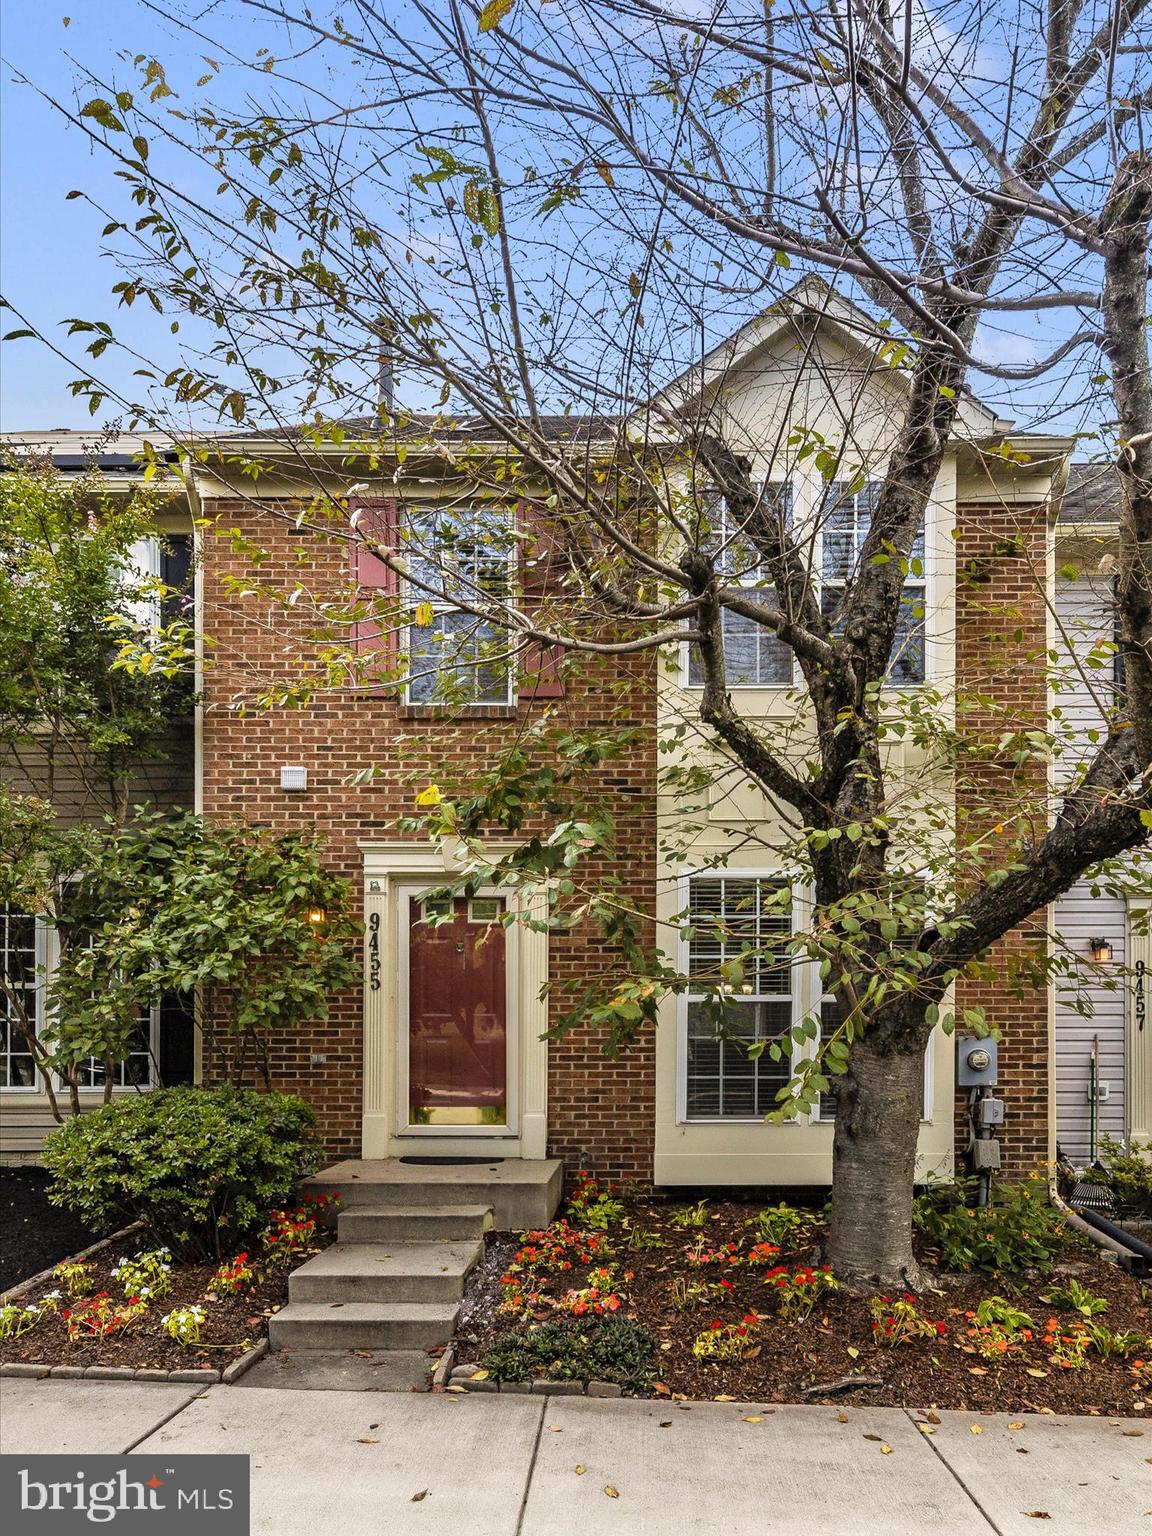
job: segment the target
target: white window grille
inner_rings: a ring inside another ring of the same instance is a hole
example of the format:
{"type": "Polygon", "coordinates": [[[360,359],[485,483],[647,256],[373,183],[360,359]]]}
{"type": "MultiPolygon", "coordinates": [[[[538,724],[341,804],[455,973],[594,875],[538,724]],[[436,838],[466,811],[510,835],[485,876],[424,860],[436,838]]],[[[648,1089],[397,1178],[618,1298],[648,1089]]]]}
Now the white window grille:
{"type": "MultiPolygon", "coordinates": [[[[727,685],[733,688],[790,686],[793,678],[793,652],[772,631],[754,619],[725,609],[721,618],[727,685]]],[[[732,518],[725,500],[715,488],[708,488],[697,497],[708,545],[716,551],[718,568],[735,588],[748,588],[750,598],[771,607],[776,595],[767,580],[758,551],[742,525],[732,518]]],[[[792,495],[790,482],[768,481],[763,484],[758,512],[780,518],[786,526],[791,523],[792,495]]],[[[695,687],[703,686],[704,671],[697,647],[691,646],[688,661],[688,685],[695,687]]]]}
{"type": "MultiPolygon", "coordinates": [[[[822,549],[822,600],[825,613],[837,627],[841,619],[840,611],[847,588],[858,576],[860,555],[871,524],[872,513],[884,482],[870,482],[855,489],[847,482],[832,482],[825,487],[820,517],[822,549]]],[[[913,545],[891,652],[889,681],[899,684],[919,683],[925,680],[925,629],[926,583],[924,572],[925,533],[922,526],[913,545]]]]}
{"type": "Polygon", "coordinates": [[[790,1044],[784,1039],[793,1022],[793,962],[787,948],[792,932],[792,899],[786,881],[728,874],[696,876],[689,883],[687,960],[690,985],[686,999],[686,1115],[689,1120],[755,1119],[779,1107],[777,1092],[789,1082],[792,1072],[790,1044]],[[748,1055],[750,1045],[775,1041],[785,1046],[783,1058],[775,1062],[766,1049],[755,1058],[748,1055]]]}
{"type": "Polygon", "coordinates": [[[507,630],[470,610],[505,599],[512,590],[516,547],[506,508],[482,506],[405,508],[402,536],[410,576],[407,598],[416,619],[408,625],[406,643],[409,677],[406,692],[408,702],[419,704],[510,704],[513,679],[507,630]]]}
{"type": "Polygon", "coordinates": [[[34,1058],[27,1045],[21,1026],[26,1022],[36,1031],[40,1028],[40,991],[38,973],[38,926],[33,916],[0,906],[0,957],[3,967],[0,991],[0,1088],[25,1090],[37,1088],[37,1073],[34,1058]]]}

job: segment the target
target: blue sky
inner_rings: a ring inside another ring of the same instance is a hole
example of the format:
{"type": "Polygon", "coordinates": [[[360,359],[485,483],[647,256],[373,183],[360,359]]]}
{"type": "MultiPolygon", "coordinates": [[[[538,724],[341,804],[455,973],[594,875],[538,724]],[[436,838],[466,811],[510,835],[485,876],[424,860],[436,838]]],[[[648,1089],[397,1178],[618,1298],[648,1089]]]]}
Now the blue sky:
{"type": "MultiPolygon", "coordinates": [[[[57,357],[33,339],[0,346],[0,422],[6,430],[91,425],[87,404],[70,396],[68,381],[88,371],[81,346],[68,340],[59,322],[69,316],[109,320],[156,366],[174,365],[179,355],[167,322],[138,305],[128,317],[118,315],[111,287],[120,275],[108,257],[99,255],[105,217],[91,202],[124,212],[123,190],[113,174],[113,162],[90,148],[86,136],[13,76],[24,72],[44,91],[69,104],[95,94],[93,87],[76,83],[77,59],[98,72],[116,70],[120,84],[135,83],[131,54],[158,55],[177,89],[202,73],[200,41],[190,31],[169,24],[139,0],[0,0],[0,50],[5,62],[0,87],[0,289],[7,301],[72,355],[73,362],[57,357]],[[67,192],[79,186],[87,196],[67,201],[67,192]]],[[[276,35],[266,17],[255,23],[234,0],[203,0],[204,29],[245,51],[257,24],[264,42],[276,35]]],[[[1015,316],[987,329],[993,355],[1000,361],[1027,362],[1050,322],[1015,316]]],[[[1007,411],[1023,422],[1040,416],[1048,427],[1081,425],[1075,410],[1056,420],[1042,406],[1061,402],[1059,384],[1046,380],[1030,401],[1027,389],[1015,388],[1016,409],[1007,411]]],[[[100,376],[132,397],[141,389],[132,379],[133,362],[112,348],[99,362],[100,376]]],[[[0,318],[0,332],[26,323],[10,313],[0,318]]],[[[107,405],[96,420],[111,418],[116,407],[107,405]]],[[[986,393],[979,380],[972,381],[978,394],[986,393]]]]}
{"type": "MultiPolygon", "coordinates": [[[[0,294],[81,360],[73,367],[32,339],[6,343],[0,349],[0,422],[4,430],[92,425],[87,405],[71,396],[67,384],[84,371],[81,348],[67,341],[59,321],[70,316],[115,320],[115,299],[110,291],[118,276],[109,260],[98,255],[104,219],[84,199],[65,200],[70,189],[81,187],[98,201],[123,206],[109,159],[90,150],[86,139],[28,87],[13,82],[19,72],[62,101],[75,102],[76,60],[89,60],[93,68],[126,68],[115,58],[118,51],[158,53],[168,62],[183,57],[193,69],[199,61],[173,31],[136,0],[0,0],[0,52],[5,60],[0,85],[0,294]]],[[[166,323],[139,312],[131,326],[139,344],[159,362],[175,356],[166,323]]],[[[132,393],[132,365],[109,352],[100,363],[102,375],[132,393]]],[[[0,319],[0,330],[6,333],[22,324],[8,311],[0,319]]],[[[212,25],[226,30],[226,8],[220,9],[212,25]]]]}

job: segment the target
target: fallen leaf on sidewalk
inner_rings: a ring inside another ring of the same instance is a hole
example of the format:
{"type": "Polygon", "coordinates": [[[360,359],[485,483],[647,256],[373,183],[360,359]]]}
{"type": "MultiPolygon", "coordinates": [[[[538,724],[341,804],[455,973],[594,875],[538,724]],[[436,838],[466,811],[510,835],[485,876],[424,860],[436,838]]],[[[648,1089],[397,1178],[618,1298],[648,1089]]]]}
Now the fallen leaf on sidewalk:
{"type": "Polygon", "coordinates": [[[924,1418],[927,1423],[934,1425],[940,1425],[942,1421],[939,1415],[931,1409],[924,1412],[924,1418]]]}
{"type": "Polygon", "coordinates": [[[874,1442],[882,1442],[882,1436],[872,1433],[864,1433],[862,1438],[874,1442]]]}
{"type": "Polygon", "coordinates": [[[920,1432],[926,1435],[933,1435],[936,1429],[928,1424],[917,1422],[917,1427],[920,1432]]]}
{"type": "Polygon", "coordinates": [[[357,1443],[368,1444],[377,1444],[381,1441],[376,1437],[366,1436],[364,1437],[358,1437],[357,1443]]]}
{"type": "Polygon", "coordinates": [[[763,1422],[763,1417],[760,1415],[749,1415],[743,1417],[742,1422],[754,1424],[763,1422]]]}
{"type": "Polygon", "coordinates": [[[586,1467],[582,1464],[575,1465],[574,1471],[576,1475],[583,1475],[586,1471],[586,1467]]]}
{"type": "Polygon", "coordinates": [[[837,1412],[838,1423],[845,1424],[849,1422],[849,1417],[842,1409],[837,1412]]]}
{"type": "Polygon", "coordinates": [[[1012,1421],[1007,1426],[1009,1430],[1020,1430],[1024,1428],[1024,1425],[1022,1421],[1012,1421]]]}
{"type": "Polygon", "coordinates": [[[418,1492],[411,1496],[411,1502],[419,1502],[423,1500],[428,1496],[429,1490],[425,1489],[418,1492]]]}
{"type": "Polygon", "coordinates": [[[660,1428],[672,1427],[673,1421],[660,1421],[659,1426],[660,1428]]]}
{"type": "Polygon", "coordinates": [[[1047,1511],[1039,1510],[1029,1511],[1024,1512],[1027,1518],[1038,1519],[1050,1519],[1051,1515],[1047,1511]]]}
{"type": "Polygon", "coordinates": [[[1136,1429],[1122,1431],[1123,1437],[1136,1438],[1143,1437],[1144,1431],[1136,1429]]]}
{"type": "Polygon", "coordinates": [[[727,1394],[719,1394],[714,1399],[714,1401],[721,1402],[732,1402],[737,1400],[734,1396],[727,1394]]]}
{"type": "Polygon", "coordinates": [[[973,1425],[970,1425],[970,1434],[979,1435],[983,1433],[983,1427],[974,1423],[973,1425]]]}
{"type": "Polygon", "coordinates": [[[892,1446],[886,1443],[880,1445],[880,1450],[882,1455],[888,1455],[892,1454],[893,1450],[892,1446]]]}
{"type": "Polygon", "coordinates": [[[447,1393],[462,1394],[467,1391],[464,1387],[457,1385],[448,1385],[445,1389],[447,1393]]]}
{"type": "Polygon", "coordinates": [[[620,1496],[618,1489],[613,1485],[606,1485],[603,1490],[604,1494],[610,1498],[615,1499],[619,1498],[620,1496]]]}
{"type": "Polygon", "coordinates": [[[546,1427],[549,1432],[562,1432],[562,1427],[557,1425],[548,1425],[546,1427]]]}

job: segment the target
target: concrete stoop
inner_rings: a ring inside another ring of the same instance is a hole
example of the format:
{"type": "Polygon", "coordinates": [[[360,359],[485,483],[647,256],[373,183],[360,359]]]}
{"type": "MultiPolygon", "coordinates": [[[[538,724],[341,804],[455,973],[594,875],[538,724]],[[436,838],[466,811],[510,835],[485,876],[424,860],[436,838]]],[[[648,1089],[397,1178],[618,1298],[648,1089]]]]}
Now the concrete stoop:
{"type": "Polygon", "coordinates": [[[427,1350],[448,1342],[454,1332],[468,1274],[483,1254],[485,1232],[493,1226],[514,1229],[546,1225],[559,1202],[562,1174],[560,1162],[415,1166],[389,1161],[340,1163],[305,1182],[305,1192],[339,1192],[343,1206],[337,1219],[337,1243],[302,1266],[290,1276],[288,1305],[269,1320],[269,1340],[272,1351],[326,1352],[427,1350]]]}

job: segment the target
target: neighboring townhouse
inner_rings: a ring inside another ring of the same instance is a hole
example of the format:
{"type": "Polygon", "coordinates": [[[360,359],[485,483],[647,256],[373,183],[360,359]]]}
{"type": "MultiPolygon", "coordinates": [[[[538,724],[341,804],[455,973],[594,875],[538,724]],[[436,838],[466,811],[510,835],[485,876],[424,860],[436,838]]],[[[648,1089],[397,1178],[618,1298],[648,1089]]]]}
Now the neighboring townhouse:
{"type": "MultiPolygon", "coordinates": [[[[0,433],[0,474],[18,462],[51,464],[62,477],[78,479],[98,472],[102,495],[125,498],[145,483],[142,435],[52,430],[0,433]]],[[[107,785],[101,784],[79,750],[50,750],[42,735],[33,734],[0,756],[0,781],[11,793],[36,795],[52,802],[61,826],[99,822],[114,809],[107,785]]],[[[0,993],[0,1161],[34,1160],[45,1137],[56,1123],[32,1061],[12,1027],[4,993],[0,993]]],[[[159,1078],[165,1082],[188,1081],[194,1074],[194,1029],[187,1009],[171,999],[142,1011],[138,1050],[119,1068],[114,1093],[138,1092],[159,1078]]],[[[154,754],[135,763],[126,785],[129,804],[160,810],[191,808],[194,800],[194,728],[191,713],[173,723],[154,754]]],[[[44,980],[56,959],[57,935],[41,915],[0,909],[0,968],[24,996],[26,1012],[40,1021],[44,1015],[44,980]]],[[[182,480],[176,470],[171,494],[163,495],[156,519],[159,537],[142,540],[133,553],[141,574],[155,576],[175,592],[190,592],[193,545],[192,520],[182,480]]],[[[93,1058],[80,1072],[82,1107],[97,1107],[103,1100],[105,1066],[93,1058]]],[[[142,622],[162,615],[141,614],[142,622]]]]}
{"type": "MultiPolygon", "coordinates": [[[[1132,892],[1113,891],[1083,879],[1054,906],[1054,933],[1075,967],[1075,976],[1054,987],[1055,1039],[1054,1082],[1056,1135],[1061,1152],[1077,1166],[1093,1159],[1103,1137],[1152,1139],[1152,1021],[1149,1017],[1148,971],[1152,963],[1152,944],[1141,916],[1150,903],[1134,877],[1132,892]]],[[[1052,612],[1055,646],[1072,654],[1077,662],[1051,703],[1062,712],[1075,741],[1082,742],[1098,727],[1123,683],[1119,654],[1100,656],[1115,637],[1115,561],[1119,514],[1113,482],[1106,465],[1072,464],[1054,530],[1055,558],[1052,612]]],[[[1139,866],[1129,860],[1135,878],[1139,866]]]]}

